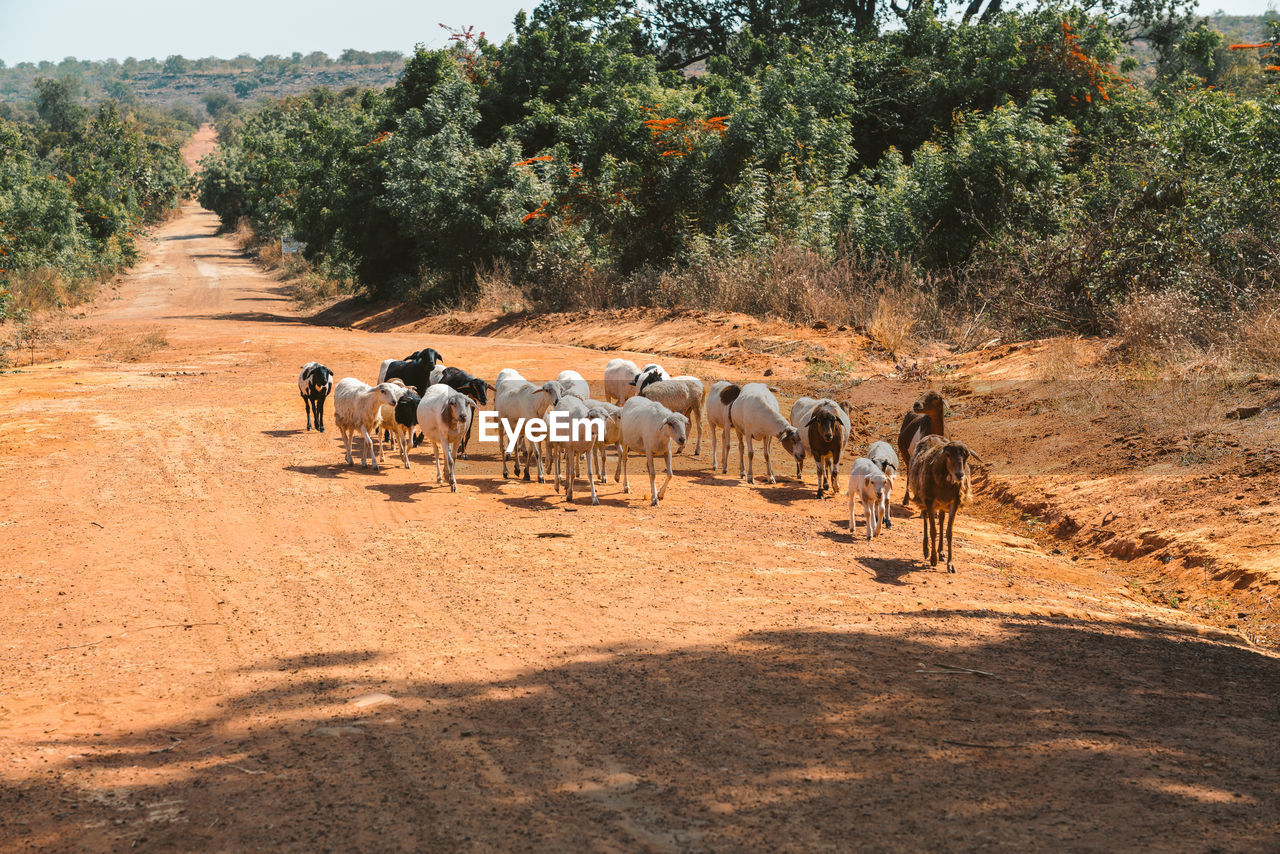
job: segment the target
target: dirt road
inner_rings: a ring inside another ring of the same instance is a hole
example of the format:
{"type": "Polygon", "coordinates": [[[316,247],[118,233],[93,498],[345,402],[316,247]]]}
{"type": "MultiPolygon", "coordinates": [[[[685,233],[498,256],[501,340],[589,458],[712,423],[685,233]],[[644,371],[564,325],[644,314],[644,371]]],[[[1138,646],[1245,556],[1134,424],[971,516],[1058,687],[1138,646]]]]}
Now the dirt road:
{"type": "Polygon", "coordinates": [[[707,457],[682,457],[663,506],[648,507],[642,464],[633,463],[631,496],[610,481],[597,508],[556,497],[550,486],[502,480],[492,444],[461,464],[458,493],[437,485],[428,452],[377,472],[345,466],[335,431],[306,433],[294,379],[302,362],[319,358],[338,374],[372,379],[380,359],[433,345],[451,362],[488,376],[507,365],[539,378],[571,366],[594,378],[611,354],[557,345],[445,336],[428,339],[314,326],[298,319],[281,287],[240,256],[209,213],[194,207],[160,229],[144,263],[87,317],[82,357],[0,375],[0,763],[0,850],[740,850],[744,849],[1273,851],[1280,842],[1280,668],[1275,657],[1138,602],[1091,560],[1050,554],[980,513],[960,517],[956,538],[959,573],[949,576],[919,566],[919,521],[906,518],[872,546],[847,534],[843,501],[817,501],[792,479],[752,487],[709,472],[707,457]]]}

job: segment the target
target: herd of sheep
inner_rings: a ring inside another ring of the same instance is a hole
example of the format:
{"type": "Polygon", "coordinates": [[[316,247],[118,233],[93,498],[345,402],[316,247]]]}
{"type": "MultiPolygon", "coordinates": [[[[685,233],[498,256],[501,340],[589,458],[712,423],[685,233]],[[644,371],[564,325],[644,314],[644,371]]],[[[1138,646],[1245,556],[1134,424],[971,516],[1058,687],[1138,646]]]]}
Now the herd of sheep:
{"type": "MultiPolygon", "coordinates": [[[[444,367],[439,352],[429,347],[400,360],[384,360],[375,386],[350,377],[334,384],[332,371],[315,361],[304,365],[297,382],[307,410],[307,429],[324,430],[324,400],[333,392],[333,416],[344,441],[347,464],[353,465],[352,440],[361,441],[361,466],[385,461],[385,445],[391,441],[408,469],[410,448],[429,441],[434,448],[438,484],[446,477],[456,493],[456,460],[464,458],[478,411],[493,392],[497,419],[511,444],[515,475],[529,481],[534,467],[540,484],[554,465],[555,488],[570,501],[584,461],[593,506],[599,503],[595,483],[606,483],[607,450],[618,456],[613,478],[629,493],[628,456],[643,453],[647,461],[651,505],[659,505],[673,476],[672,453],[683,451],[691,425],[697,425],[696,457],[701,451],[703,410],[711,430],[712,470],[727,474],[731,430],[738,438],[739,476],[754,484],[755,440],[761,441],[769,483],[776,483],[770,452],[775,439],[795,460],[800,480],[806,456],[815,459],[819,498],[837,493],[840,459],[853,431],[847,406],[830,399],[798,398],[785,418],[773,393],[765,384],[718,381],[707,389],[697,376],[671,376],[657,363],[639,367],[625,359],[612,359],[603,370],[604,400],[592,399],[587,381],[577,371],[565,370],[554,380],[535,385],[512,369],[503,369],[492,384],[453,366],[444,367]],[[568,437],[532,439],[520,432],[521,425],[549,418],[603,424],[603,430],[575,432],[568,437]],[[665,458],[666,476],[660,488],[656,482],[655,459],[665,458]]],[[[905,414],[896,449],[886,441],[876,441],[850,466],[847,489],[850,533],[856,528],[855,511],[860,504],[868,541],[891,525],[891,497],[898,471],[907,466],[905,504],[914,496],[923,518],[923,558],[935,567],[940,560],[945,528],[946,568],[953,573],[952,530],[957,510],[971,498],[970,457],[978,458],[964,443],[946,438],[943,397],[930,390],[905,414]]],[[[507,441],[500,441],[504,478],[509,477],[507,441]]]]}

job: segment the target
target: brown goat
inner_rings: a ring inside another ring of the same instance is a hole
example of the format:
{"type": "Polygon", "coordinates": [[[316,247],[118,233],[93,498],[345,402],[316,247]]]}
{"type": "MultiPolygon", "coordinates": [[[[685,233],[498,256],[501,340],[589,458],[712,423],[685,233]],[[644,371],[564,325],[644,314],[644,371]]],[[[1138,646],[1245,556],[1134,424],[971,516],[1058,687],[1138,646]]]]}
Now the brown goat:
{"type": "Polygon", "coordinates": [[[807,437],[810,450],[814,458],[818,473],[817,498],[823,498],[825,489],[833,495],[839,493],[838,480],[839,462],[843,448],[848,437],[848,432],[834,405],[828,402],[819,402],[810,416],[807,426],[807,437]]]}
{"type": "MultiPolygon", "coordinates": [[[[945,401],[938,392],[930,390],[914,403],[912,410],[904,416],[898,439],[899,456],[905,469],[909,471],[912,448],[925,437],[931,435],[946,436],[944,419],[945,401]]],[[[908,476],[904,504],[909,503],[913,481],[908,476]]]]}
{"type": "Polygon", "coordinates": [[[936,567],[941,555],[942,528],[945,521],[946,543],[946,566],[949,573],[955,573],[952,557],[952,535],[954,520],[960,506],[968,502],[971,496],[971,481],[968,463],[969,456],[979,459],[964,443],[948,440],[940,436],[926,436],[919,443],[908,468],[908,487],[915,490],[915,501],[922,509],[923,533],[922,547],[923,558],[936,567]]]}

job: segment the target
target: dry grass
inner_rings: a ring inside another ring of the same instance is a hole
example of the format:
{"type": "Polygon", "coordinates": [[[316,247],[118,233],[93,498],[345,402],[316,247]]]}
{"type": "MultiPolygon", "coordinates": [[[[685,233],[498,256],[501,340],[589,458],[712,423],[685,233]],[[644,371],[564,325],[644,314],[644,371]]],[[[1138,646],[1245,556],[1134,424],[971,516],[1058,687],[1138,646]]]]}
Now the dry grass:
{"type": "Polygon", "coordinates": [[[1240,313],[1237,318],[1239,356],[1246,364],[1257,370],[1270,371],[1280,371],[1280,297],[1272,297],[1260,302],[1250,311],[1240,313]]]}
{"type": "Polygon", "coordinates": [[[10,277],[8,289],[12,297],[11,308],[12,313],[33,314],[72,307],[92,299],[96,291],[96,282],[88,279],[68,280],[55,268],[46,266],[28,270],[15,271],[10,277]]]}
{"type": "Polygon", "coordinates": [[[914,345],[914,332],[919,324],[927,301],[919,289],[909,286],[899,286],[887,290],[879,296],[875,312],[868,327],[868,333],[874,341],[895,359],[914,345]]]}
{"type": "Polygon", "coordinates": [[[498,312],[503,314],[527,311],[530,304],[523,292],[513,283],[509,266],[505,260],[497,259],[491,264],[477,270],[476,285],[476,293],[471,303],[471,309],[488,312],[498,312]]]}
{"type": "Polygon", "coordinates": [[[163,330],[156,328],[137,332],[112,334],[103,339],[99,346],[98,355],[110,361],[131,363],[141,361],[158,349],[169,346],[163,330]]]}

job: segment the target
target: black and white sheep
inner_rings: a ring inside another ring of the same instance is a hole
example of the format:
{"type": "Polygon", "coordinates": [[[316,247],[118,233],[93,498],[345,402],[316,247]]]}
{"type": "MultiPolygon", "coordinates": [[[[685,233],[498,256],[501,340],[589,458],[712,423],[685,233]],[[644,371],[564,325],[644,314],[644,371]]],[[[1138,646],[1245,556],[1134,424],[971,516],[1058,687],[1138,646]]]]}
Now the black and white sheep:
{"type": "Polygon", "coordinates": [[[328,368],[315,361],[306,363],[302,368],[298,380],[299,391],[303,399],[307,418],[306,429],[311,431],[313,421],[317,431],[324,432],[323,410],[325,401],[333,388],[333,374],[328,368]]]}

